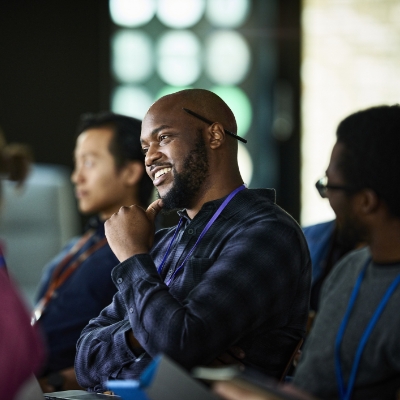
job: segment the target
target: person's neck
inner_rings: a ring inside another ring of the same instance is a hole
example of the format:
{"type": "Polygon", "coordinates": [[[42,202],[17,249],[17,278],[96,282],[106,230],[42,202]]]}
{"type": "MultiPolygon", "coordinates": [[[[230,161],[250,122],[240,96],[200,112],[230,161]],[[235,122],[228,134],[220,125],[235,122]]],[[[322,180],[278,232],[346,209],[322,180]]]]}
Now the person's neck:
{"type": "Polygon", "coordinates": [[[376,228],[370,235],[368,243],[373,261],[380,264],[391,263],[398,261],[400,261],[400,220],[393,219],[381,226],[376,228]]]}
{"type": "Polygon", "coordinates": [[[199,194],[198,199],[195,204],[191,207],[186,209],[187,215],[188,213],[189,218],[193,219],[197,214],[205,203],[211,201],[219,199],[225,197],[240,186],[243,185],[243,181],[240,179],[223,185],[214,185],[210,187],[206,186],[204,190],[199,194]]]}

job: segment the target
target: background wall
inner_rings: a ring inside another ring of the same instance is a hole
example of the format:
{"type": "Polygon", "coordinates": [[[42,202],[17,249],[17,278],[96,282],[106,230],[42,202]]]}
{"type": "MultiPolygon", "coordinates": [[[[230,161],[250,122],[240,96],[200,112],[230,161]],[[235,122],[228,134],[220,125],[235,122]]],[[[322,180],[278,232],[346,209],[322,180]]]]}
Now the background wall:
{"type": "Polygon", "coordinates": [[[86,111],[96,111],[108,108],[108,2],[104,0],[64,1],[40,0],[1,0],[0,5],[0,125],[9,141],[23,141],[33,146],[36,161],[48,163],[59,163],[72,167],[72,153],[74,142],[75,129],[79,115],[86,111]]]}

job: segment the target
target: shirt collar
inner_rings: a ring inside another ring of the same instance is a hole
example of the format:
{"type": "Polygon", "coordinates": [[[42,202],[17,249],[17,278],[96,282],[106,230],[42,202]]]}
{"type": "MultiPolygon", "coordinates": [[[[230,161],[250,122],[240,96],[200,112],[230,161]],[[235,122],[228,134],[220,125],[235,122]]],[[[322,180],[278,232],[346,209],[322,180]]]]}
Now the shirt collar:
{"type": "MultiPolygon", "coordinates": [[[[199,214],[205,211],[215,211],[222,203],[229,194],[222,198],[206,202],[203,205],[199,212],[199,214]]],[[[275,189],[252,189],[252,191],[256,191],[268,198],[271,202],[275,203],[276,199],[276,194],[275,189]]],[[[223,211],[227,218],[239,211],[240,208],[236,207],[231,207],[223,211]]],[[[177,211],[179,217],[183,217],[186,221],[184,222],[186,223],[191,221],[190,217],[187,215],[186,208],[181,210],[177,211]]],[[[237,194],[237,197],[246,196],[249,190],[245,189],[237,194]]]]}

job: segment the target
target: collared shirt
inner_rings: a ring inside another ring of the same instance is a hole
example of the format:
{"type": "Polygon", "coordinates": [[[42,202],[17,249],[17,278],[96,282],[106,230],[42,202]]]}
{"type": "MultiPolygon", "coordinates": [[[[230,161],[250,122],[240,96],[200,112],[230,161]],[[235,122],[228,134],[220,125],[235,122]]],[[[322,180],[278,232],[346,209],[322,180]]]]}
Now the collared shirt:
{"type": "MultiPolygon", "coordinates": [[[[46,367],[43,371],[43,375],[73,366],[76,352],[76,343],[82,330],[86,326],[90,319],[96,317],[105,306],[109,305],[116,290],[111,278],[111,271],[119,262],[109,247],[107,243],[90,255],[56,291],[56,296],[50,300],[37,324],[43,329],[48,349],[48,358],[46,367]]],[[[48,287],[54,270],[80,238],[79,237],[70,241],[60,253],[47,265],[38,290],[37,301],[42,298],[48,287]]],[[[105,237],[104,228],[104,223],[93,217],[90,221],[90,228],[96,232],[71,259],[64,269],[74,262],[78,257],[95,243],[105,237]]]]}
{"type": "MultiPolygon", "coordinates": [[[[186,368],[207,364],[233,345],[239,346],[247,353],[244,363],[275,377],[280,376],[299,339],[304,335],[308,312],[311,266],[308,248],[301,230],[296,222],[274,203],[274,191],[266,189],[251,190],[245,189],[235,196],[207,232],[170,286],[165,285],[168,275],[160,277],[157,271],[174,233],[174,228],[157,231],[151,254],[140,254],[130,258],[113,269],[112,277],[119,290],[111,304],[84,329],[78,343],[75,365],[78,381],[81,385],[95,391],[105,390],[105,380],[137,378],[155,355],[165,353],[186,368]],[[145,353],[134,352],[128,347],[126,334],[131,328],[145,353]]],[[[180,265],[196,241],[202,230],[224,199],[205,203],[193,220],[187,220],[164,266],[164,271],[173,271],[180,265]]]]}

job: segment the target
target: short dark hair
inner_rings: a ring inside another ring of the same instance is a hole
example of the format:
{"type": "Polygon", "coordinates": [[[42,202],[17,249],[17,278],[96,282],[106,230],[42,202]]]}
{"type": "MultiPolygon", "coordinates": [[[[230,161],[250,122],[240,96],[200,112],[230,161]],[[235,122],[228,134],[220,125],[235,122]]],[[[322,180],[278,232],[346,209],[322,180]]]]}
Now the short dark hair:
{"type": "Polygon", "coordinates": [[[371,108],[354,113],[343,120],[339,125],[337,131],[337,141],[343,144],[345,148],[340,161],[340,167],[346,183],[358,190],[365,188],[372,189],[387,205],[390,213],[394,216],[400,218],[400,187],[399,183],[400,173],[400,105],[389,106],[385,105],[371,108]]]}
{"type": "MultiPolygon", "coordinates": [[[[117,170],[121,169],[127,162],[137,160],[144,163],[144,156],[140,145],[141,121],[135,118],[107,111],[96,113],[86,113],[81,115],[78,125],[77,130],[78,135],[84,131],[93,128],[97,128],[108,127],[112,129],[114,133],[113,137],[110,142],[109,149],[114,158],[117,170]]],[[[144,173],[139,183],[139,188],[138,195],[141,205],[145,206],[149,204],[153,189],[153,184],[147,173],[144,173]]]]}

